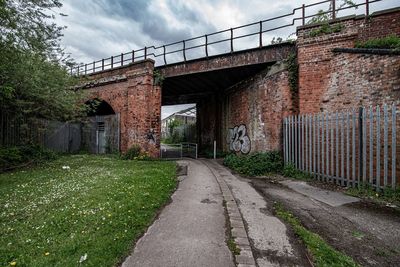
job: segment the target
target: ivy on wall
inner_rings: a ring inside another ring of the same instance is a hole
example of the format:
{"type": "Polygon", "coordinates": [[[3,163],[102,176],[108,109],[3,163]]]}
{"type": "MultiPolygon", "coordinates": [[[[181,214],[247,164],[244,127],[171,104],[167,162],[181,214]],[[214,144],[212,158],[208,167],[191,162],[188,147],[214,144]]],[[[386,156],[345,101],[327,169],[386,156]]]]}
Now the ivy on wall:
{"type": "Polygon", "coordinates": [[[288,71],[288,80],[290,89],[292,93],[292,97],[294,98],[298,93],[298,69],[297,54],[295,53],[290,53],[287,59],[286,60],[286,64],[288,71]]]}

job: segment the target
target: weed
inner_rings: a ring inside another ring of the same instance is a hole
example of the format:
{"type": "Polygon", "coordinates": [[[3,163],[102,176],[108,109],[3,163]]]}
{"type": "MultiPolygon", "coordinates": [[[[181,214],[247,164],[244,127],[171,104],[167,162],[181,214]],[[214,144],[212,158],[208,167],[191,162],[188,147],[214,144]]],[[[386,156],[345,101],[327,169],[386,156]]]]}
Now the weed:
{"type": "Polygon", "coordinates": [[[315,266],[358,266],[358,264],[354,262],[354,260],[348,256],[338,251],[333,248],[317,234],[310,231],[305,228],[298,219],[293,214],[288,211],[284,209],[283,205],[279,203],[275,203],[274,208],[276,215],[292,227],[297,236],[299,236],[304,243],[311,254],[314,260],[315,266]]]}

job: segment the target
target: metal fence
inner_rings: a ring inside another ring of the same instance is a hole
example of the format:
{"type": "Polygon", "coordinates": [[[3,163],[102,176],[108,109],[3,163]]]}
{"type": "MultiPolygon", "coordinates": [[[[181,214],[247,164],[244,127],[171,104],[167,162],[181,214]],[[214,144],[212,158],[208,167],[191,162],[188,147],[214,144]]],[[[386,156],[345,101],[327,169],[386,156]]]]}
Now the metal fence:
{"type": "Polygon", "coordinates": [[[370,12],[370,7],[372,3],[383,1],[384,0],[364,0],[349,6],[337,6],[335,0],[324,0],[295,8],[289,13],[248,24],[195,37],[159,46],[146,46],[143,48],[116,55],[86,64],[79,65],[70,69],[71,74],[78,75],[85,75],[129,65],[131,63],[145,59],[150,58],[155,60],[157,65],[166,65],[171,63],[184,62],[190,59],[188,53],[195,50],[200,52],[196,58],[206,57],[221,54],[211,52],[220,44],[227,44],[229,52],[237,51],[265,46],[267,43],[265,39],[266,34],[273,32],[275,35],[278,30],[292,27],[292,33],[296,32],[294,26],[306,25],[307,21],[318,16],[325,15],[335,19],[336,14],[340,11],[354,10],[363,7],[365,16],[369,16],[370,12]],[[235,42],[254,36],[255,41],[247,43],[244,48],[239,48],[235,47],[235,42]],[[168,61],[166,57],[171,55],[179,59],[172,61],[168,61]],[[327,3],[331,7],[326,11],[319,11],[327,8],[327,3]]]}
{"type": "Polygon", "coordinates": [[[66,153],[75,153],[84,150],[91,153],[113,153],[119,151],[119,114],[114,115],[90,117],[80,122],[63,122],[34,118],[30,118],[20,115],[16,116],[2,112],[0,115],[0,147],[6,147],[19,146],[29,144],[37,144],[57,152],[66,153]]]}
{"type": "Polygon", "coordinates": [[[161,144],[160,149],[160,157],[163,159],[180,159],[184,157],[189,157],[197,159],[198,157],[198,145],[195,143],[182,143],[178,144],[161,144]]]}
{"type": "Polygon", "coordinates": [[[400,127],[398,108],[394,105],[388,106],[364,107],[342,112],[299,115],[285,118],[283,122],[283,129],[284,155],[285,165],[292,164],[298,169],[311,174],[318,180],[329,181],[345,186],[357,186],[363,184],[368,184],[377,189],[390,187],[394,189],[399,186],[399,181],[396,177],[396,173],[399,173],[400,139],[396,132],[400,127]]]}

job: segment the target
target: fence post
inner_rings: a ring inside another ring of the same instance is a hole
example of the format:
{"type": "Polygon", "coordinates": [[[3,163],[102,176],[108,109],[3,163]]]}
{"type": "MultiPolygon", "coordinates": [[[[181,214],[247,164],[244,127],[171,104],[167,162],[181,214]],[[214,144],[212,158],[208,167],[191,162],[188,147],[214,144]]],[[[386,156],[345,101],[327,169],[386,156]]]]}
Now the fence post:
{"type": "Polygon", "coordinates": [[[392,189],[395,189],[396,187],[396,139],[396,112],[397,108],[395,104],[392,104],[392,176],[391,181],[392,185],[392,189]]]}
{"type": "Polygon", "coordinates": [[[185,40],[181,41],[183,42],[183,52],[184,62],[186,62],[186,52],[185,54],[186,50],[185,52],[186,46],[185,48],[186,44],[185,46],[185,40]]]}
{"type": "Polygon", "coordinates": [[[104,71],[104,59],[102,59],[102,71],[104,71]]]}
{"type": "Polygon", "coordinates": [[[377,106],[376,111],[376,143],[377,141],[376,150],[376,190],[379,191],[380,189],[380,177],[381,173],[380,168],[380,145],[381,147],[380,140],[380,108],[381,107],[377,106]]]}
{"type": "Polygon", "coordinates": [[[135,52],[136,51],[132,50],[132,64],[134,62],[135,58],[135,52]]]}
{"type": "Polygon", "coordinates": [[[147,59],[147,48],[145,45],[144,50],[144,59],[147,59]]]}
{"type": "Polygon", "coordinates": [[[120,57],[121,65],[122,66],[123,66],[124,60],[124,55],[122,52],[120,57]]]}
{"type": "Polygon", "coordinates": [[[206,57],[208,57],[208,37],[206,33],[205,38],[205,49],[206,57]]]}
{"type": "Polygon", "coordinates": [[[260,21],[259,24],[259,45],[260,49],[262,46],[262,42],[263,44],[262,39],[262,21],[260,21]]]}
{"type": "Polygon", "coordinates": [[[111,56],[111,69],[113,69],[114,60],[114,56],[111,56]]]}
{"type": "Polygon", "coordinates": [[[369,0],[366,0],[366,19],[368,19],[369,13],[369,0]]]}
{"type": "Polygon", "coordinates": [[[384,104],[384,139],[383,137],[384,145],[384,184],[384,188],[388,187],[387,186],[388,174],[388,111],[387,106],[388,105],[384,104]]]}
{"type": "Polygon", "coordinates": [[[231,35],[230,41],[231,43],[231,53],[234,51],[233,46],[233,29],[232,28],[230,29],[231,35]]]}
{"type": "Polygon", "coordinates": [[[335,20],[336,18],[336,0],[332,0],[332,19],[335,20]]]}
{"type": "Polygon", "coordinates": [[[373,171],[373,141],[374,137],[373,126],[374,119],[373,118],[373,108],[374,107],[370,106],[369,111],[369,121],[370,125],[369,130],[370,140],[369,148],[370,146],[369,161],[369,183],[372,184],[373,184],[373,176],[374,178],[373,171]]]}
{"type": "Polygon", "coordinates": [[[163,45],[163,54],[164,64],[167,65],[166,57],[166,53],[165,55],[166,51],[165,45],[163,45]]]}
{"type": "Polygon", "coordinates": [[[363,132],[362,138],[363,150],[362,148],[363,154],[363,162],[362,160],[363,168],[362,166],[363,172],[362,170],[363,183],[366,183],[367,181],[367,176],[366,178],[367,170],[367,140],[366,121],[367,121],[366,114],[366,110],[363,106],[362,111],[362,134],[363,132]]]}
{"type": "Polygon", "coordinates": [[[361,165],[363,161],[363,118],[363,108],[361,107],[359,107],[358,112],[358,134],[359,140],[358,144],[359,148],[358,163],[358,179],[359,185],[363,175],[363,169],[361,165]]]}
{"type": "Polygon", "coordinates": [[[302,24],[304,27],[305,23],[305,4],[302,4],[302,24]]]}

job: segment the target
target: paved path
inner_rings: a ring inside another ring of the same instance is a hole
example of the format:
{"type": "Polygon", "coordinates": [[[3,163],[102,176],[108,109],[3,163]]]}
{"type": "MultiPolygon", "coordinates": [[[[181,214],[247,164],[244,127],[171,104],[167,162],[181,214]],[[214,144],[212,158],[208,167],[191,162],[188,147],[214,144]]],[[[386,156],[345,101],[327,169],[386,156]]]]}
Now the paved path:
{"type": "Polygon", "coordinates": [[[146,234],[139,240],[131,256],[128,257],[122,265],[124,267],[138,266],[143,267],[150,266],[154,267],[161,266],[165,267],[172,266],[213,266],[217,267],[221,266],[226,267],[234,266],[232,255],[226,244],[225,227],[225,218],[221,192],[217,182],[215,178],[208,168],[201,162],[193,160],[188,160],[188,176],[181,181],[177,190],[172,197],[172,202],[161,213],[159,217],[148,230],[146,234]]]}
{"type": "Polygon", "coordinates": [[[271,203],[267,203],[263,197],[250,185],[248,180],[233,175],[230,170],[212,160],[206,160],[207,164],[223,179],[230,189],[237,203],[243,219],[247,227],[247,233],[252,245],[253,254],[259,267],[280,266],[309,266],[308,262],[304,257],[304,252],[299,248],[295,239],[289,235],[288,231],[284,223],[271,214],[271,203]]]}

